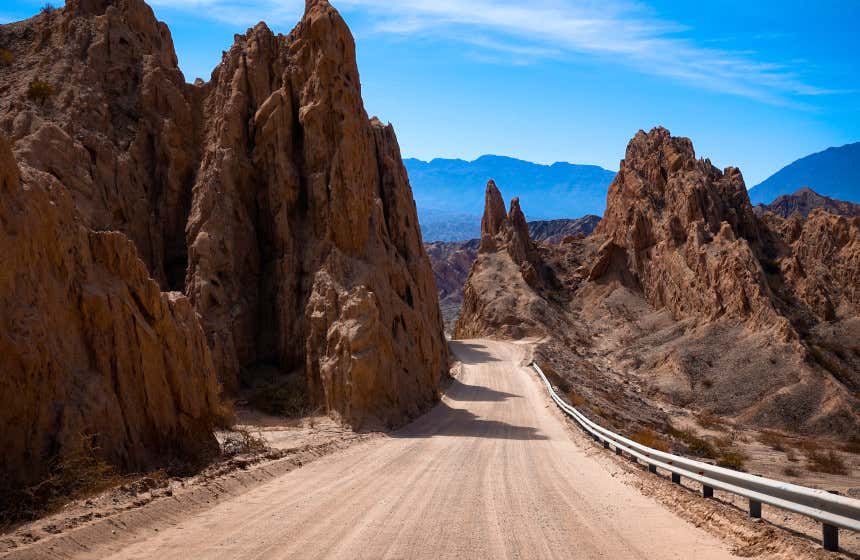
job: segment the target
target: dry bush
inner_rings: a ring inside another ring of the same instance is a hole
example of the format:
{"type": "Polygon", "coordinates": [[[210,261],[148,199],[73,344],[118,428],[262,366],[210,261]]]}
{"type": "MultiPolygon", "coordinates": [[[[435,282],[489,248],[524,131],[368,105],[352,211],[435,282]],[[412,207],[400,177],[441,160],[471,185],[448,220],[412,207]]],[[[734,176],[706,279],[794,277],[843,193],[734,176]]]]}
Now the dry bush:
{"type": "Polygon", "coordinates": [[[56,10],[56,8],[50,3],[45,3],[40,10],[40,13],[44,14],[49,15],[53,14],[56,10]]]}
{"type": "Polygon", "coordinates": [[[630,439],[642,445],[664,452],[669,452],[670,446],[668,442],[661,436],[649,428],[645,428],[632,435],[630,439]]]}
{"type": "Polygon", "coordinates": [[[728,423],[723,419],[709,412],[700,412],[695,415],[697,423],[705,429],[718,430],[722,430],[728,428],[728,423]]]}
{"type": "Polygon", "coordinates": [[[12,52],[4,48],[0,48],[0,66],[7,66],[11,65],[14,60],[14,56],[12,52]]]}
{"type": "Polygon", "coordinates": [[[786,457],[789,462],[798,462],[799,460],[794,450],[789,448],[786,452],[786,457]]]}
{"type": "Polygon", "coordinates": [[[35,79],[29,85],[27,93],[28,98],[40,104],[44,104],[45,100],[47,99],[55,93],[55,89],[53,85],[45,81],[35,79]]]}
{"type": "Polygon", "coordinates": [[[772,430],[763,430],[759,435],[758,439],[762,444],[766,445],[776,451],[786,451],[787,448],[786,443],[786,438],[781,434],[772,430]]]}
{"type": "Polygon", "coordinates": [[[40,483],[28,488],[20,489],[6,487],[0,482],[0,528],[24,521],[35,519],[55,511],[70,501],[90,496],[122,483],[127,478],[120,475],[116,469],[98,456],[98,449],[93,442],[94,437],[81,435],[81,444],[77,450],[54,461],[50,468],[48,476],[40,483]]]}
{"type": "Polygon", "coordinates": [[[676,428],[670,424],[667,424],[667,431],[670,435],[682,441],[686,446],[688,453],[699,457],[711,459],[717,459],[719,455],[718,451],[712,443],[705,439],[697,436],[688,430],[681,430],[676,428]]]}
{"type": "Polygon", "coordinates": [[[226,456],[245,455],[257,455],[266,453],[271,450],[270,446],[262,436],[261,432],[253,433],[247,428],[235,428],[231,433],[226,436],[223,443],[221,444],[222,454],[226,456]]]}
{"type": "Polygon", "coordinates": [[[838,475],[848,475],[848,469],[844,459],[832,450],[825,452],[814,451],[807,453],[807,469],[814,472],[838,475]]]}
{"type": "Polygon", "coordinates": [[[569,390],[566,395],[569,402],[572,406],[577,407],[581,406],[586,403],[586,399],[574,390],[569,390]]]}
{"type": "Polygon", "coordinates": [[[720,455],[716,464],[718,466],[735,470],[742,471],[745,461],[749,458],[739,450],[731,448],[733,449],[722,449],[719,451],[720,455]]]}
{"type": "Polygon", "coordinates": [[[552,365],[546,362],[539,362],[538,365],[544,373],[551,385],[557,387],[561,393],[567,393],[573,390],[571,383],[559,373],[556,370],[552,365]]]}
{"type": "Polygon", "coordinates": [[[783,474],[787,476],[794,477],[799,477],[801,473],[800,472],[799,470],[794,467],[790,466],[783,468],[783,474]]]}

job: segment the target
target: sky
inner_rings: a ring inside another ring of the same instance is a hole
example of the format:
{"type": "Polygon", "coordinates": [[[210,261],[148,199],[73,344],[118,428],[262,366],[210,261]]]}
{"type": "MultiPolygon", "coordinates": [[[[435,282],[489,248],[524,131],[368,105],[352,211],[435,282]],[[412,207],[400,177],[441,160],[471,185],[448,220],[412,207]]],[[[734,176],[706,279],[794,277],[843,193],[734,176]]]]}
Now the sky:
{"type": "MultiPolygon", "coordinates": [[[[699,157],[709,157],[715,165],[740,167],[750,188],[795,159],[826,148],[860,140],[860,0],[711,0],[707,2],[645,0],[333,0],[355,35],[364,99],[368,112],[394,124],[404,157],[473,159],[483,154],[505,155],[542,163],[561,161],[599,165],[616,171],[629,139],[639,130],[663,125],[676,135],[691,137],[699,157]]],[[[185,79],[208,78],[235,35],[263,19],[275,32],[288,33],[301,16],[304,0],[151,0],[156,16],[170,26],[185,79]]],[[[0,22],[22,19],[37,11],[44,1],[15,0],[0,5],[0,22]]]]}

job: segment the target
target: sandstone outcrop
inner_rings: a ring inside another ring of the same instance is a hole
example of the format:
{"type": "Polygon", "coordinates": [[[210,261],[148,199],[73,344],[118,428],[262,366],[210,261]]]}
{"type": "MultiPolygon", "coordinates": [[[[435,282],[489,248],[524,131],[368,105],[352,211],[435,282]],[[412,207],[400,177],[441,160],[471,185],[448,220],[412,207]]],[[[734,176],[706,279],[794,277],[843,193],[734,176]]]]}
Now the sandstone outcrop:
{"type": "Polygon", "coordinates": [[[230,394],[257,368],[306,375],[313,403],[349,424],[401,424],[433,403],[447,366],[447,351],[431,269],[421,241],[415,206],[393,128],[365,114],[352,36],[339,14],[324,0],[308,0],[304,18],[288,36],[275,35],[262,23],[238,36],[207,83],[186,84],[178,66],[169,31],[142,0],[69,0],[65,7],[0,27],[0,43],[13,54],[11,64],[0,68],[0,129],[9,137],[25,180],[18,193],[0,203],[9,216],[1,243],[9,247],[0,305],[5,359],[14,361],[0,405],[16,428],[3,433],[16,442],[3,467],[13,469],[45,459],[64,443],[50,440],[58,433],[95,430],[108,457],[126,468],[145,468],[159,451],[177,451],[214,443],[208,426],[218,390],[212,372],[230,394]],[[34,80],[49,84],[54,93],[38,99],[27,93],[34,80]],[[12,397],[26,389],[28,398],[12,397]]]}
{"type": "Polygon", "coordinates": [[[518,198],[512,198],[509,212],[505,212],[504,202],[494,180],[487,183],[478,255],[463,289],[463,304],[454,327],[453,337],[462,339],[486,336],[520,337],[543,332],[540,318],[546,316],[546,303],[536,292],[550,280],[537,247],[530,237],[527,223],[520,207],[518,198]]]}
{"type": "Polygon", "coordinates": [[[218,386],[205,338],[188,299],[179,293],[162,293],[150,276],[133,243],[118,232],[96,232],[84,226],[66,189],[54,176],[23,165],[20,173],[6,140],[0,135],[0,253],[4,256],[0,275],[0,422],[4,426],[0,434],[0,472],[7,488],[40,481],[52,462],[91,446],[104,460],[128,470],[143,470],[181,459],[196,459],[218,450],[212,431],[218,407],[218,386]]]}

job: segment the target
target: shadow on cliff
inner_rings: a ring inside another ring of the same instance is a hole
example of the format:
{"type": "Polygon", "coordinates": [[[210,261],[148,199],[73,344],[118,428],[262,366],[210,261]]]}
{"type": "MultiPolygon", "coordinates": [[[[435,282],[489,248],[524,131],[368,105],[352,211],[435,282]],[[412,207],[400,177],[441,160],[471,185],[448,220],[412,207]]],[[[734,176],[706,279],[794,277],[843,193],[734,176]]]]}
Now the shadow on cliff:
{"type": "Polygon", "coordinates": [[[393,438],[425,438],[449,436],[460,437],[476,437],[494,439],[529,440],[544,440],[548,439],[535,428],[526,426],[518,426],[495,420],[485,420],[468,410],[453,408],[442,402],[437,405],[432,411],[413,423],[390,434],[393,438]]]}

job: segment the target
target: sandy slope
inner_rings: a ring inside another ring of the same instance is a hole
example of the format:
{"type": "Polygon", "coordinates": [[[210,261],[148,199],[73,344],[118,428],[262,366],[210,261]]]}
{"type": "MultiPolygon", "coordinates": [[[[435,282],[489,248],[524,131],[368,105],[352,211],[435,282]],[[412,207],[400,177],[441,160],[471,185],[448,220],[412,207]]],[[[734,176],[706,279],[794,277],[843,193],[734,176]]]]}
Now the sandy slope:
{"type": "MultiPolygon", "coordinates": [[[[723,542],[686,522],[619,480],[574,442],[529,370],[520,366],[525,351],[523,346],[499,342],[454,343],[454,350],[465,366],[440,405],[416,422],[389,437],[356,446],[279,477],[202,512],[182,517],[158,530],[139,528],[86,545],[85,556],[116,559],[263,558],[691,558],[701,560],[733,557],[723,542]]],[[[68,557],[82,552],[54,548],[52,557],[68,557]]]]}

